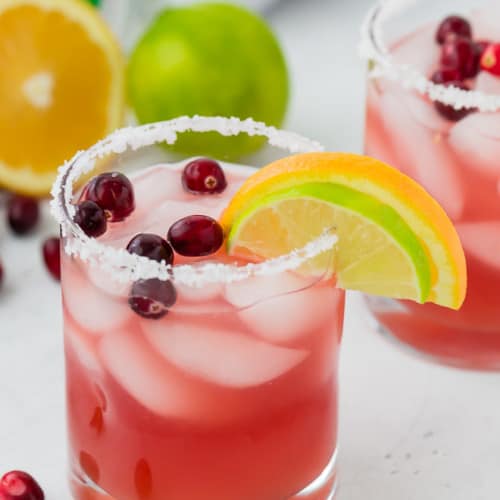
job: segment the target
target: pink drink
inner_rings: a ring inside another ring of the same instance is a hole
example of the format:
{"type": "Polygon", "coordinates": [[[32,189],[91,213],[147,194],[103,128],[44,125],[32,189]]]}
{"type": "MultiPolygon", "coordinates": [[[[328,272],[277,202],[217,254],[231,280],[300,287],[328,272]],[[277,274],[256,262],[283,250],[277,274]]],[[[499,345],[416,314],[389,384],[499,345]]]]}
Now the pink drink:
{"type": "MultiPolygon", "coordinates": [[[[445,209],[456,226],[466,253],[468,272],[468,288],[466,301],[460,311],[456,312],[432,305],[423,305],[379,299],[369,299],[370,308],[379,322],[401,341],[443,362],[459,366],[484,369],[500,369],[500,311],[498,300],[500,285],[500,200],[499,191],[500,169],[500,112],[473,112],[458,121],[450,121],[437,112],[433,100],[414,90],[404,88],[402,82],[381,76],[369,79],[367,100],[365,152],[398,168],[422,184],[445,209]]],[[[432,23],[423,25],[394,42],[389,40],[394,65],[408,65],[428,77],[437,69],[441,48],[435,41],[436,28],[444,15],[432,23]]],[[[498,4],[468,17],[473,29],[474,39],[500,41],[499,12],[498,4]]],[[[482,70],[477,77],[468,81],[473,89],[490,94],[500,95],[500,79],[482,70]]],[[[422,6],[433,12],[430,2],[421,1],[422,6]]]]}
{"type": "MultiPolygon", "coordinates": [[[[336,287],[332,276],[307,277],[294,270],[247,278],[236,282],[211,282],[199,287],[174,282],[178,296],[177,302],[161,320],[144,319],[133,312],[128,305],[129,283],[120,283],[102,267],[91,267],[85,259],[64,255],[62,266],[68,413],[72,490],[75,500],[268,500],[303,499],[326,500],[334,497],[337,421],[337,360],[342,328],[344,293],[336,287]]],[[[155,165],[130,176],[136,195],[136,209],[126,221],[113,224],[98,241],[114,248],[123,248],[139,231],[165,235],[172,223],[189,214],[206,214],[217,218],[241,183],[251,172],[250,168],[224,165],[228,186],[222,195],[195,195],[183,191],[180,174],[185,163],[155,165]]],[[[244,265],[221,252],[203,259],[176,257],[175,264],[187,263],[200,266],[209,262],[244,265]]]]}

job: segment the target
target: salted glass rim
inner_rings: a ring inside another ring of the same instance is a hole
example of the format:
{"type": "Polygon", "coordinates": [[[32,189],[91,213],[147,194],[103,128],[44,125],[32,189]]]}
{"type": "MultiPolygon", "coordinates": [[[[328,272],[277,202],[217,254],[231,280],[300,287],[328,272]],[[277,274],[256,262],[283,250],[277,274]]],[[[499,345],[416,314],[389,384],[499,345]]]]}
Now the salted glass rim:
{"type": "Polygon", "coordinates": [[[386,77],[401,84],[406,89],[414,90],[423,95],[428,96],[431,100],[452,106],[457,109],[476,109],[483,112],[492,112],[500,110],[500,95],[488,93],[476,90],[465,90],[452,86],[447,86],[435,83],[411,65],[395,61],[390,50],[384,42],[383,31],[384,22],[400,10],[417,2],[419,0],[380,0],[368,11],[361,28],[361,36],[359,46],[359,52],[362,58],[370,62],[368,73],[369,78],[386,77]]]}
{"type": "Polygon", "coordinates": [[[73,220],[75,213],[73,186],[79,178],[92,171],[97,161],[111,154],[121,154],[163,142],[174,144],[177,139],[177,134],[189,131],[196,132],[217,132],[227,137],[244,133],[249,135],[266,137],[268,144],[291,153],[302,153],[324,151],[323,147],[317,142],[288,131],[281,130],[250,119],[243,120],[236,118],[193,116],[184,116],[175,119],[133,127],[128,127],[117,130],[85,151],[81,151],[59,168],[58,175],[52,189],[51,213],[60,225],[62,235],[65,239],[64,250],[68,255],[77,256],[91,265],[99,267],[117,281],[122,282],[156,278],[165,281],[169,280],[194,287],[200,287],[210,283],[227,283],[244,280],[252,276],[272,275],[296,269],[309,260],[325,252],[332,250],[337,241],[337,237],[332,230],[327,230],[321,235],[304,246],[285,255],[258,263],[251,263],[241,266],[219,263],[168,265],[164,262],[158,262],[105,244],[92,237],[87,236],[73,220]]]}

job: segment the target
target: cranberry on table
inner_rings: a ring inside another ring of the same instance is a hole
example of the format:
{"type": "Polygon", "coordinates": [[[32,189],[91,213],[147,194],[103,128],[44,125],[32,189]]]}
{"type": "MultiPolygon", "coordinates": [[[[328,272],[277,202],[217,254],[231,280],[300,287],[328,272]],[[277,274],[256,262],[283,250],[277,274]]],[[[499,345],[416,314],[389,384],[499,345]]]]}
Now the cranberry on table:
{"type": "Polygon", "coordinates": [[[432,82],[438,84],[443,84],[449,82],[456,81],[460,81],[461,77],[461,74],[459,70],[454,68],[442,68],[437,70],[432,74],[431,79],[432,82]]]}
{"type": "Polygon", "coordinates": [[[133,238],[127,245],[127,251],[130,253],[146,257],[159,262],[163,261],[167,264],[172,264],[174,255],[171,247],[167,241],[157,235],[148,233],[140,233],[133,238]]]}
{"type": "MultiPolygon", "coordinates": [[[[445,118],[450,121],[459,121],[471,112],[474,111],[469,108],[465,108],[457,109],[450,105],[445,104],[438,101],[434,102],[435,107],[439,114],[445,118]]],[[[464,83],[459,81],[458,81],[444,83],[444,85],[457,87],[463,90],[470,90],[468,86],[464,83]]]]}
{"type": "Polygon", "coordinates": [[[60,255],[60,239],[57,237],[50,237],[45,240],[42,247],[42,252],[44,261],[47,269],[51,275],[55,280],[60,281],[61,276],[60,255]]]}
{"type": "Polygon", "coordinates": [[[44,500],[45,498],[43,491],[39,485],[32,476],[22,471],[10,471],[3,476],[0,480],[0,500],[44,500]]]}
{"type": "Polygon", "coordinates": [[[465,18],[456,15],[452,15],[447,17],[442,21],[437,30],[436,35],[436,40],[439,44],[443,44],[447,40],[450,35],[456,35],[461,36],[467,38],[472,38],[472,29],[470,24],[465,18]]]}
{"type": "Polygon", "coordinates": [[[486,48],[481,57],[480,64],[480,68],[496,76],[500,76],[500,43],[495,44],[491,44],[486,48]]]}
{"type": "Polygon", "coordinates": [[[8,201],[7,212],[8,222],[10,227],[16,234],[23,235],[31,231],[36,225],[39,219],[39,208],[37,200],[29,197],[17,195],[13,195],[8,201]]]}
{"type": "Polygon", "coordinates": [[[94,202],[102,208],[105,212],[107,217],[110,222],[118,222],[123,220],[131,214],[135,208],[135,200],[133,186],[129,179],[123,174],[119,172],[110,172],[101,174],[90,180],[88,184],[84,189],[81,196],[81,200],[89,200],[94,202]]]}
{"type": "Polygon", "coordinates": [[[86,200],[79,203],[76,207],[76,211],[74,221],[83,231],[88,237],[97,237],[105,233],[107,228],[107,222],[104,210],[94,202],[89,200],[86,200]]]}
{"type": "Polygon", "coordinates": [[[204,256],[214,253],[222,246],[224,237],[223,230],[219,223],[209,216],[201,215],[192,215],[183,218],[174,223],[170,228],[168,232],[167,238],[173,248],[178,254],[191,257],[204,256]]]}
{"type": "Polygon", "coordinates": [[[169,308],[175,304],[177,298],[177,294],[174,286],[171,281],[164,281],[155,278],[146,280],[139,280],[133,283],[128,302],[132,310],[142,317],[150,319],[159,319],[165,316],[168,312],[169,308]]]}
{"type": "Polygon", "coordinates": [[[188,163],[184,169],[182,176],[182,184],[186,190],[198,194],[214,194],[223,192],[227,186],[227,183],[223,169],[217,161],[207,158],[198,158],[188,163]]]}
{"type": "Polygon", "coordinates": [[[461,79],[471,78],[477,75],[479,68],[479,61],[474,43],[469,38],[461,37],[455,37],[453,38],[449,38],[442,46],[441,50],[440,63],[441,67],[446,68],[457,69],[461,74],[461,79]]]}

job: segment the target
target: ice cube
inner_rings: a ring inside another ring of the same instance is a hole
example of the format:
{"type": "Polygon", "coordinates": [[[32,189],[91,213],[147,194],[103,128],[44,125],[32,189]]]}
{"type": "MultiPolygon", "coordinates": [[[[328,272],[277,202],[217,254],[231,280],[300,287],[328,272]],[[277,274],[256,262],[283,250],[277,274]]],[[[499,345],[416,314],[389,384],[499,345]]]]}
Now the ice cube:
{"type": "Polygon", "coordinates": [[[500,221],[481,221],[477,222],[460,223],[455,226],[457,230],[464,248],[465,252],[469,254],[482,262],[486,265],[496,269],[500,269],[500,221]]]}
{"type": "Polygon", "coordinates": [[[471,168],[476,169],[485,174],[499,176],[500,172],[500,113],[478,113],[472,113],[461,120],[451,129],[450,133],[449,142],[463,163],[471,165],[471,168]]]}
{"type": "Polygon", "coordinates": [[[217,324],[202,326],[179,321],[169,318],[166,322],[146,321],[141,322],[145,336],[158,353],[171,363],[187,373],[217,385],[234,388],[246,388],[260,385],[275,379],[293,368],[304,360],[308,354],[306,350],[293,349],[272,345],[238,332],[227,330],[217,324]]]}
{"type": "Polygon", "coordinates": [[[150,213],[146,214],[142,222],[142,232],[146,232],[158,234],[165,237],[171,225],[180,219],[194,214],[207,215],[216,218],[219,216],[219,208],[216,206],[208,206],[200,202],[196,203],[192,201],[180,201],[168,200],[162,202],[159,206],[153,209],[150,213]]]}
{"type": "Polygon", "coordinates": [[[194,396],[192,387],[157,355],[138,331],[123,330],[106,335],[101,340],[99,346],[99,354],[104,366],[121,386],[126,391],[142,405],[154,413],[167,417],[185,417],[200,414],[202,409],[194,396]]]}
{"type": "Polygon", "coordinates": [[[142,171],[132,177],[136,202],[136,209],[143,213],[153,210],[165,200],[180,200],[184,196],[184,192],[181,179],[182,171],[177,167],[164,164],[154,166],[142,171]]]}
{"type": "Polygon", "coordinates": [[[131,314],[126,301],[114,298],[93,285],[90,280],[86,277],[74,262],[70,266],[66,266],[64,275],[63,298],[64,304],[68,312],[73,320],[84,329],[97,335],[102,335],[111,330],[119,328],[125,324],[130,318],[131,314]]]}
{"type": "Polygon", "coordinates": [[[417,105],[415,99],[421,98],[396,92],[387,92],[381,98],[382,117],[387,131],[391,134],[394,149],[398,158],[398,164],[393,165],[422,184],[431,195],[438,201],[453,220],[459,219],[463,212],[465,203],[463,182],[459,174],[457,165],[447,145],[445,136],[440,132],[426,126],[417,117],[422,110],[422,105],[429,106],[432,111],[433,104],[423,101],[417,105]],[[415,109],[421,110],[415,114],[415,109]]]}
{"type": "Polygon", "coordinates": [[[95,342],[95,337],[91,337],[70,322],[66,320],[64,325],[65,341],[67,345],[73,352],[78,361],[87,369],[91,371],[98,372],[102,371],[102,369],[97,353],[95,342]]]}
{"type": "MultiPolygon", "coordinates": [[[[201,287],[190,286],[180,283],[174,283],[180,300],[184,299],[185,301],[195,303],[210,301],[222,296],[224,292],[224,285],[221,283],[206,283],[201,287]]],[[[193,263],[192,265],[202,267],[207,264],[215,264],[220,263],[215,260],[205,260],[200,263],[193,263]]]]}
{"type": "Polygon", "coordinates": [[[398,42],[392,47],[391,54],[396,63],[410,66],[418,71],[427,77],[438,64],[440,53],[440,47],[435,41],[435,34],[437,27],[437,23],[433,23],[417,31],[398,42]]]}
{"type": "Polygon", "coordinates": [[[118,281],[111,272],[107,271],[98,266],[87,266],[87,275],[91,283],[100,290],[114,297],[127,298],[132,283],[118,281]]]}
{"type": "Polygon", "coordinates": [[[244,281],[226,285],[225,295],[227,300],[236,307],[241,308],[238,313],[240,317],[253,333],[270,342],[277,343],[285,343],[294,341],[310,334],[326,323],[334,313],[335,295],[335,288],[323,286],[319,287],[311,286],[311,281],[291,274],[286,275],[253,277],[244,281]]]}

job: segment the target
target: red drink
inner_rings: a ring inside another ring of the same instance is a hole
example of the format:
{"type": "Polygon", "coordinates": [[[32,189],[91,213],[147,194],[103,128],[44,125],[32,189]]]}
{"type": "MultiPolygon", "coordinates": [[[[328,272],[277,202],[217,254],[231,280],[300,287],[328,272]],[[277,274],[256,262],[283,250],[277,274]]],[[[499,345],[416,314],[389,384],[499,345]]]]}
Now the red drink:
{"type": "MultiPolygon", "coordinates": [[[[241,500],[330,499],[334,491],[337,420],[337,360],[342,328],[344,293],[336,287],[331,273],[314,277],[301,275],[296,268],[252,274],[244,279],[206,279],[201,286],[190,285],[180,273],[173,278],[178,300],[161,319],[147,319],[136,314],[128,305],[131,282],[115,280],[115,272],[98,263],[92,267],[80,246],[76,255],[63,255],[62,267],[69,436],[73,494],[75,499],[154,500],[241,500]]],[[[183,191],[181,175],[185,162],[142,169],[131,177],[135,192],[136,210],[125,221],[112,224],[98,241],[109,249],[123,248],[139,231],[165,235],[172,223],[192,213],[216,217],[251,170],[223,164],[228,184],[223,194],[202,196],[183,191]]],[[[230,258],[221,251],[204,259],[176,256],[175,265],[189,264],[188,273],[210,262],[244,270],[248,262],[230,258]]],[[[78,236],[66,235],[69,244],[78,236]]]]}
{"type": "MultiPolygon", "coordinates": [[[[461,309],[456,312],[428,304],[424,305],[380,299],[368,299],[370,308],[382,326],[401,341],[440,361],[458,366],[485,369],[500,369],[500,312],[497,295],[500,285],[500,199],[499,195],[500,113],[493,102],[500,94],[500,78],[482,70],[474,77],[462,80],[471,89],[482,93],[476,97],[467,92],[455,96],[448,93],[457,102],[469,103],[469,108],[456,114],[452,107],[440,112],[436,92],[443,92],[426,81],[439,67],[442,48],[436,41],[437,26],[444,16],[437,14],[437,8],[428,1],[422,0],[407,11],[400,11],[392,19],[389,15],[382,28],[383,7],[373,18],[368,33],[384,30],[388,33],[399,33],[397,38],[385,37],[392,61],[377,75],[373,72],[368,84],[366,120],[365,152],[398,168],[422,184],[445,209],[457,228],[466,254],[468,277],[467,298],[461,309]],[[417,19],[434,18],[433,22],[414,27],[401,36],[402,19],[408,25],[413,17],[417,19]],[[470,109],[476,100],[493,111],[470,109]]],[[[499,12],[498,5],[475,11],[467,18],[471,25],[474,40],[500,41],[500,31],[497,22],[499,12]]],[[[370,42],[378,63],[374,65],[375,72],[381,68],[380,63],[390,59],[381,55],[380,40],[376,38],[370,42]]]]}

